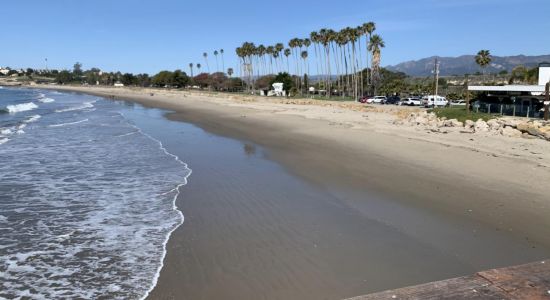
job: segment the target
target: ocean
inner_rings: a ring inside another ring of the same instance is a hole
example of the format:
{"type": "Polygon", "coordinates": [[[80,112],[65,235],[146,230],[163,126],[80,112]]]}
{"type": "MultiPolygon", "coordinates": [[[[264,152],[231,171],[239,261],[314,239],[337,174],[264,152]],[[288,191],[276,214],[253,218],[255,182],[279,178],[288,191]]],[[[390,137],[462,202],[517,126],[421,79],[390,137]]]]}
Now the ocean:
{"type": "Polygon", "coordinates": [[[175,205],[175,201],[192,170],[180,158],[168,152],[160,141],[136,126],[134,120],[139,117],[127,103],[107,100],[94,96],[35,89],[13,88],[0,88],[0,298],[52,299],[69,298],[144,299],[155,285],[166,253],[166,244],[170,235],[185,219],[175,205]]]}

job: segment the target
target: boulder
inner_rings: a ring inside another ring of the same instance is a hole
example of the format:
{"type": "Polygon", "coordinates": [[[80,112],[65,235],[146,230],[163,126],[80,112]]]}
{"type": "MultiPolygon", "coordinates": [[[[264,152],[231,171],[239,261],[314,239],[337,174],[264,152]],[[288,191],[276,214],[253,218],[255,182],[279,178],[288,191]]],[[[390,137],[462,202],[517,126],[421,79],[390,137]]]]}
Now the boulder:
{"type": "Polygon", "coordinates": [[[450,127],[463,127],[464,125],[464,123],[459,121],[456,119],[452,119],[447,122],[450,122],[450,127]]]}
{"type": "Polygon", "coordinates": [[[464,126],[465,128],[469,129],[474,128],[475,124],[476,123],[471,120],[466,120],[464,126]]]}
{"type": "Polygon", "coordinates": [[[527,133],[534,136],[542,136],[545,134],[544,133],[540,131],[538,127],[532,123],[521,123],[516,126],[517,129],[525,133],[527,133]]]}
{"type": "Polygon", "coordinates": [[[487,132],[489,129],[489,127],[486,122],[481,119],[480,119],[476,121],[474,125],[475,132],[487,132]]]}
{"type": "Polygon", "coordinates": [[[493,119],[489,120],[488,120],[486,124],[488,125],[490,129],[495,131],[500,129],[500,124],[497,120],[493,119]]]}
{"type": "Polygon", "coordinates": [[[500,128],[500,134],[504,136],[511,137],[520,137],[522,136],[522,132],[514,128],[509,126],[505,126],[505,127],[500,128]]]}
{"type": "Polygon", "coordinates": [[[505,118],[500,120],[504,121],[503,122],[505,126],[509,126],[514,128],[519,124],[523,123],[523,121],[519,119],[509,118],[505,118]]]}

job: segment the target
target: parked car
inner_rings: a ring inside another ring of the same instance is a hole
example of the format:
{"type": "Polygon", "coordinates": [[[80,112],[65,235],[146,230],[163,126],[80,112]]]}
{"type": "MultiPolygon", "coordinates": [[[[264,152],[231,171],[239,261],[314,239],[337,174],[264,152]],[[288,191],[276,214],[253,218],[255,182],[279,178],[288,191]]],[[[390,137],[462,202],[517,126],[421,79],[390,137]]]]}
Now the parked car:
{"type": "Polygon", "coordinates": [[[422,102],[425,108],[426,107],[442,107],[447,105],[449,103],[448,102],[445,97],[439,96],[429,95],[431,96],[425,96],[422,98],[422,102]]]}
{"type": "Polygon", "coordinates": [[[384,102],[385,102],[386,98],[385,96],[373,96],[375,97],[371,97],[366,100],[366,103],[371,104],[380,104],[384,102]]]}
{"type": "Polygon", "coordinates": [[[420,106],[423,104],[421,99],[417,97],[410,97],[403,100],[400,105],[415,106],[420,106]]]}
{"type": "Polygon", "coordinates": [[[372,97],[370,96],[365,96],[359,99],[360,104],[361,103],[367,103],[368,99],[372,97]]]}
{"type": "Polygon", "coordinates": [[[396,96],[393,96],[388,98],[381,103],[385,104],[389,104],[398,105],[401,100],[400,97],[396,96]]]}
{"type": "Polygon", "coordinates": [[[464,100],[454,100],[450,102],[450,105],[453,106],[466,106],[466,101],[464,100]]]}

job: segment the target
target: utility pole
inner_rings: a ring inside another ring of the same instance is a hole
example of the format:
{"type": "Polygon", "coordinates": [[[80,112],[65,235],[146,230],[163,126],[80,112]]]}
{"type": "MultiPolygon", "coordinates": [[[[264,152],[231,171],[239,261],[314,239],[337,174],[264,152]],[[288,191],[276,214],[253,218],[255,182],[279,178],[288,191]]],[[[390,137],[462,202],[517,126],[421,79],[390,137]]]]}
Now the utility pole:
{"type": "Polygon", "coordinates": [[[548,82],[547,84],[546,82],[545,93],[545,99],[544,103],[545,107],[544,117],[545,121],[548,121],[549,117],[550,98],[550,82],[548,82]]]}
{"type": "Polygon", "coordinates": [[[435,87],[435,91],[433,101],[433,105],[435,108],[436,102],[436,98],[438,94],[438,89],[439,71],[439,62],[437,56],[435,59],[434,69],[434,73],[435,87]]]}
{"type": "Polygon", "coordinates": [[[466,102],[466,112],[469,113],[470,111],[470,101],[469,84],[469,79],[468,75],[466,75],[465,84],[466,102]]]}

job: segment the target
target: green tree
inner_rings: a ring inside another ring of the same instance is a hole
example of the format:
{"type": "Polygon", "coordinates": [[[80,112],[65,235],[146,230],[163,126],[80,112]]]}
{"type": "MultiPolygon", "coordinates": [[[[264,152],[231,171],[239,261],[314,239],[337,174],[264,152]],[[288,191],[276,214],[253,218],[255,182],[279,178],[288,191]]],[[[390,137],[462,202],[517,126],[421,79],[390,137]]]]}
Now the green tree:
{"type": "Polygon", "coordinates": [[[283,73],[279,73],[271,80],[270,85],[270,86],[274,83],[283,83],[283,90],[287,92],[287,96],[289,92],[294,86],[293,80],[292,78],[288,73],[284,72],[283,73]]]}
{"type": "Polygon", "coordinates": [[[76,76],[82,76],[83,74],[82,68],[82,64],[80,62],[76,62],[73,66],[73,74],[76,76]]]}
{"type": "Polygon", "coordinates": [[[60,72],[59,72],[56,77],[56,82],[59,84],[64,84],[69,83],[73,81],[73,76],[70,71],[64,70],[60,72]]]}
{"type": "Polygon", "coordinates": [[[179,70],[175,70],[171,75],[171,86],[177,87],[178,88],[182,88],[186,86],[189,82],[189,78],[186,73],[178,69],[179,70]]]}

